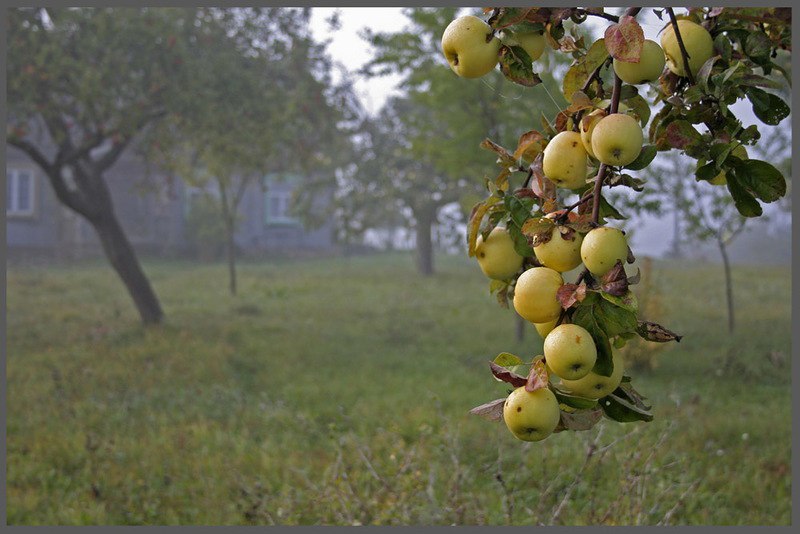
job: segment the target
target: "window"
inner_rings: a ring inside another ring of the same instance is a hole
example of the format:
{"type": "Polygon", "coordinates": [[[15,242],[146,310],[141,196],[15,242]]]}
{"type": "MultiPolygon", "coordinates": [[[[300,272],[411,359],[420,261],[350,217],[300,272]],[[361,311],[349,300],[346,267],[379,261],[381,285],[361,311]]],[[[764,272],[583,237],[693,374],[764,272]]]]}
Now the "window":
{"type": "Polygon", "coordinates": [[[34,179],[34,175],[31,170],[9,169],[7,173],[7,192],[6,205],[7,215],[12,216],[34,216],[34,202],[35,196],[34,179]]]}
{"type": "Polygon", "coordinates": [[[268,224],[296,224],[298,220],[290,215],[291,201],[291,191],[284,191],[268,189],[266,193],[266,213],[265,222],[268,224]]]}

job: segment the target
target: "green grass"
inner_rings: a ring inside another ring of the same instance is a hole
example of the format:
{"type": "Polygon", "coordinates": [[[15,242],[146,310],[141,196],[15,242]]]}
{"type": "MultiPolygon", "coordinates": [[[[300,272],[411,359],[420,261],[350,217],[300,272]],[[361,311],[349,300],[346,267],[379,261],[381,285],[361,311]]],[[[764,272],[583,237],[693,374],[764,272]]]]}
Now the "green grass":
{"type": "Polygon", "coordinates": [[[634,375],[634,385],[654,402],[654,422],[625,425],[606,420],[590,431],[558,433],[539,443],[517,442],[503,426],[467,414],[470,407],[502,396],[507,388],[491,378],[486,361],[505,350],[529,357],[540,353],[541,341],[531,326],[523,343],[515,342],[513,312],[497,307],[478,268],[464,258],[440,258],[436,276],[418,278],[408,256],[399,254],[364,258],[243,264],[238,297],[228,296],[224,266],[150,261],[145,265],[168,316],[163,327],[143,330],[120,283],[103,262],[56,268],[9,267],[7,295],[8,412],[7,441],[7,515],[9,524],[652,524],[790,524],[790,268],[737,268],[734,273],[739,329],[733,338],[727,334],[721,267],[658,262],[652,276],[665,295],[663,323],[686,337],[658,355],[660,366],[652,373],[634,375]],[[772,350],[786,355],[784,367],[768,362],[772,350]],[[730,350],[735,358],[724,373],[720,365],[730,350]]]}

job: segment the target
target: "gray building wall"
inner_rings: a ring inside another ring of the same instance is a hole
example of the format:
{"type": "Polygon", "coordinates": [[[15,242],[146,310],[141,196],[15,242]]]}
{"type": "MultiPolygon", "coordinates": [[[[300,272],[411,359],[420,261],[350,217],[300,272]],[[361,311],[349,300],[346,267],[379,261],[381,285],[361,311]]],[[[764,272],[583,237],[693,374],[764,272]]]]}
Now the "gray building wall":
{"type": "MultiPolygon", "coordinates": [[[[105,174],[117,215],[129,239],[138,252],[161,255],[181,255],[189,251],[186,220],[188,207],[187,196],[189,188],[180,180],[150,167],[130,148],[122,154],[118,160],[105,174]]],[[[7,169],[30,169],[34,174],[35,207],[31,217],[18,217],[7,214],[7,247],[10,253],[31,252],[72,256],[101,253],[99,241],[91,224],[59,203],[46,176],[24,152],[7,145],[7,169]]],[[[240,220],[235,239],[240,251],[247,254],[300,251],[326,251],[334,248],[333,224],[329,223],[318,229],[305,230],[299,220],[273,220],[269,215],[270,194],[289,195],[298,182],[265,180],[264,184],[251,184],[240,205],[240,220]]],[[[39,140],[47,154],[55,148],[45,139],[39,140]]]]}

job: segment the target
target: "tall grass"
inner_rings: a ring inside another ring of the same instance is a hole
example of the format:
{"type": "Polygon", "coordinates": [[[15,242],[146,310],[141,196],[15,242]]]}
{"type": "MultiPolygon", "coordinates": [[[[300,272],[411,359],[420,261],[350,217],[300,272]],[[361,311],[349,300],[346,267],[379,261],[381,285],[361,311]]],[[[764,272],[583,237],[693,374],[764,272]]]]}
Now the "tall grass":
{"type": "Polygon", "coordinates": [[[227,295],[224,266],[152,261],[146,265],[169,320],[161,327],[142,330],[122,288],[107,267],[98,263],[56,268],[9,267],[7,309],[8,398],[7,487],[8,522],[17,524],[788,524],[790,520],[790,270],[786,268],[737,268],[734,273],[739,329],[733,338],[726,331],[723,282],[717,266],[656,262],[652,275],[663,296],[664,324],[686,337],[660,354],[657,371],[634,376],[634,385],[655,404],[653,423],[624,425],[606,420],[589,432],[555,434],[541,443],[517,442],[503,426],[467,415],[469,408],[505,394],[505,386],[491,379],[486,362],[502,350],[530,357],[541,352],[541,341],[532,327],[522,343],[515,341],[513,311],[499,309],[477,267],[461,258],[444,258],[435,277],[418,278],[407,255],[398,254],[363,258],[243,264],[239,297],[227,295]],[[730,354],[735,365],[721,367],[730,354]]]}

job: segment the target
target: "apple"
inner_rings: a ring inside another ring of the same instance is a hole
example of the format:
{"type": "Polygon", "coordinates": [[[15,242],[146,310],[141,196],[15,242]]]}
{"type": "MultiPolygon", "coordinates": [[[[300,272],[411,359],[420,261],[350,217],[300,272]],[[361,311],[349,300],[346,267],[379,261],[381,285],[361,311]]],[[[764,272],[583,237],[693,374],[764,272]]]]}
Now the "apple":
{"type": "Polygon", "coordinates": [[[648,39],[644,41],[640,58],[639,63],[628,62],[624,62],[617,59],[613,59],[613,67],[615,72],[620,79],[626,83],[633,85],[637,85],[650,82],[657,80],[663,71],[665,66],[665,55],[663,49],[654,41],[648,39]]]}
{"type": "Polygon", "coordinates": [[[555,327],[558,319],[554,319],[554,320],[543,323],[533,323],[535,328],[543,340],[555,327]]]}
{"type": "Polygon", "coordinates": [[[610,377],[603,376],[591,371],[583,377],[576,380],[571,380],[562,378],[560,384],[563,388],[571,394],[581,397],[595,400],[608,395],[614,391],[620,384],[624,373],[624,364],[623,359],[619,352],[615,350],[612,354],[613,371],[610,377]]]}
{"type": "Polygon", "coordinates": [[[584,147],[579,133],[572,131],[563,131],[554,136],[546,146],[543,152],[542,170],[546,177],[558,186],[569,189],[576,189],[586,184],[587,170],[587,153],[584,147]]]}
{"type": "MultiPolygon", "coordinates": [[[[676,22],[689,57],[689,67],[694,77],[701,67],[714,53],[713,40],[709,32],[702,26],[689,20],[682,19],[676,22]]],[[[666,57],[666,64],[670,71],[685,78],[687,74],[677,37],[671,24],[667,24],[661,36],[661,45],[666,57]]]]}
{"type": "Polygon", "coordinates": [[[499,60],[498,56],[501,45],[500,40],[496,37],[488,38],[492,33],[492,28],[480,18],[470,15],[466,15],[457,18],[448,25],[443,34],[441,44],[443,52],[452,70],[458,75],[465,78],[478,78],[490,72],[497,64],[499,60]]]}
{"type": "Polygon", "coordinates": [[[564,283],[561,274],[554,270],[546,267],[534,267],[523,272],[517,280],[514,291],[513,304],[515,309],[520,316],[532,323],[545,323],[557,319],[561,312],[561,306],[556,296],[558,290],[564,283]]]}
{"type": "Polygon", "coordinates": [[[556,428],[560,420],[560,413],[559,404],[553,392],[546,388],[541,388],[531,392],[526,391],[524,385],[514,390],[505,401],[503,411],[503,418],[508,428],[516,438],[525,441],[541,441],[550,435],[556,428]]]}
{"type": "Polygon", "coordinates": [[[578,232],[572,232],[571,238],[565,238],[561,233],[557,226],[552,231],[550,240],[535,246],[533,249],[538,260],[545,266],[559,272],[564,272],[569,271],[580,265],[581,261],[580,250],[583,238],[578,232]]]}
{"type": "Polygon", "coordinates": [[[506,228],[496,226],[489,234],[485,242],[480,234],[476,241],[475,255],[482,271],[488,278],[499,280],[505,280],[510,278],[522,267],[523,257],[516,252],[513,241],[506,228]]]}
{"type": "Polygon", "coordinates": [[[586,268],[594,275],[600,277],[607,273],[620,260],[625,264],[628,256],[628,246],[626,238],[621,230],[610,227],[597,227],[587,233],[583,240],[581,247],[581,257],[586,268]]]}
{"type": "Polygon", "coordinates": [[[561,324],[552,330],[545,338],[543,348],[545,360],[552,371],[562,379],[577,380],[587,375],[592,369],[596,363],[597,351],[595,344],[589,332],[579,325],[573,324],[561,324]]]}
{"type": "Polygon", "coordinates": [[[624,166],[634,161],[640,153],[644,139],[642,129],[638,121],[630,115],[622,113],[613,113],[599,120],[591,133],[591,140],[593,155],[602,163],[615,166],[624,166]]]}
{"type": "MultiPolygon", "coordinates": [[[[609,106],[610,101],[606,99],[597,103],[597,107],[599,108],[584,116],[580,122],[580,133],[582,142],[587,153],[594,158],[596,158],[591,146],[591,139],[594,128],[599,121],[609,114],[604,110],[609,106]]],[[[618,113],[630,114],[638,120],[638,117],[633,110],[623,103],[619,103],[618,108],[618,113]]]]}
{"type": "Polygon", "coordinates": [[[541,57],[545,49],[546,43],[543,33],[539,32],[529,32],[527,33],[516,33],[510,34],[509,44],[513,44],[515,43],[526,51],[533,62],[541,57]]]}

